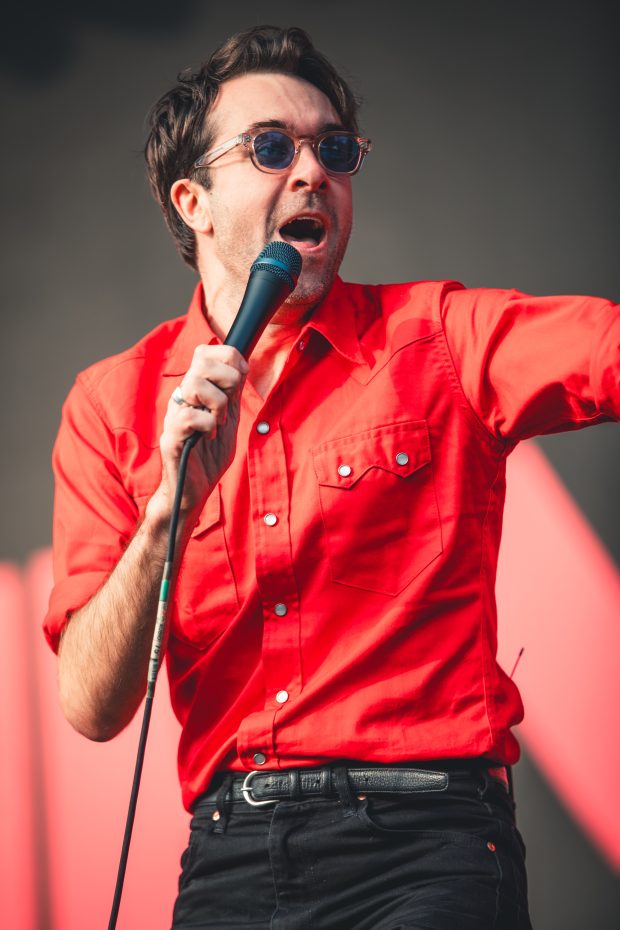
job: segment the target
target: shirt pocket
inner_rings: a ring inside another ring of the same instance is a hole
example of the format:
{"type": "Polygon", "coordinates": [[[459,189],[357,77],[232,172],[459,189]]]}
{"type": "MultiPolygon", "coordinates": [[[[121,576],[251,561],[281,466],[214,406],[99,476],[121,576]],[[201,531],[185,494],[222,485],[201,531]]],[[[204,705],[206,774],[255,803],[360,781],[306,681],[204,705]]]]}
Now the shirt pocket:
{"type": "Polygon", "coordinates": [[[334,581],[366,590],[391,595],[397,594],[442,552],[441,529],[432,469],[430,437],[426,421],[420,420],[381,426],[327,441],[313,448],[314,469],[317,475],[321,510],[332,577],[334,581]]]}
{"type": "Polygon", "coordinates": [[[225,538],[221,508],[220,489],[218,485],[206,502],[185,550],[175,585],[171,613],[171,632],[176,638],[203,650],[226,629],[239,609],[237,592],[225,538]]]}

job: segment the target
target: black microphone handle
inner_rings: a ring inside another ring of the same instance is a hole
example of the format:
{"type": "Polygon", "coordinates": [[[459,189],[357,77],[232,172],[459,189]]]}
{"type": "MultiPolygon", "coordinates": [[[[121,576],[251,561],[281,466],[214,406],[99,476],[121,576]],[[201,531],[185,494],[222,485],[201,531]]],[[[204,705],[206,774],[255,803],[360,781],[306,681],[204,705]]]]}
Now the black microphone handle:
{"type": "Polygon", "coordinates": [[[234,321],[223,343],[234,347],[247,359],[250,355],[272,316],[292,289],[288,283],[268,269],[256,269],[251,273],[241,305],[234,321]]]}

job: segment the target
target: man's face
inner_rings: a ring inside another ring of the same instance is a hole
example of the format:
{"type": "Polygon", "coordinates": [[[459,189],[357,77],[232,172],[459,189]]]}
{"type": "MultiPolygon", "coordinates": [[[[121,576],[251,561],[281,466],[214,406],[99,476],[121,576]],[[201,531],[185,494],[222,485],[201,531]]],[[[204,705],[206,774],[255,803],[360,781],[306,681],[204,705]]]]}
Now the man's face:
{"type": "MultiPolygon", "coordinates": [[[[206,277],[216,275],[223,292],[236,301],[246,285],[250,267],[265,245],[273,240],[289,241],[300,253],[304,264],[296,290],[288,302],[309,309],[317,305],[327,293],[342,261],[350,234],[352,221],[351,180],[349,176],[335,177],[325,172],[308,143],[302,143],[299,158],[293,166],[277,174],[263,172],[254,166],[245,147],[240,145],[223,155],[210,166],[211,186],[207,193],[212,229],[199,246],[202,273],[206,277]],[[310,237],[307,223],[288,225],[294,218],[313,218],[317,230],[310,237]]],[[[341,122],[327,97],[310,83],[292,76],[274,73],[255,73],[231,79],[223,84],[209,118],[214,130],[212,148],[257,125],[278,123],[296,136],[314,136],[323,131],[341,126],[341,122]]]]}

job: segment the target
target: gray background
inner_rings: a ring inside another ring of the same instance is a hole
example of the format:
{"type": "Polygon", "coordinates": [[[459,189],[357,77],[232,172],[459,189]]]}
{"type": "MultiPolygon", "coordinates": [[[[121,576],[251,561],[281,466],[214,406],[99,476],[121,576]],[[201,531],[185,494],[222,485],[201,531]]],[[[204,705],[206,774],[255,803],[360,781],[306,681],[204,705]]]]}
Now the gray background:
{"type": "MultiPolygon", "coordinates": [[[[53,6],[34,0],[13,11],[3,28],[0,83],[4,130],[0,156],[4,226],[2,246],[2,363],[0,371],[3,422],[1,559],[18,561],[50,541],[52,487],[49,458],[63,400],[78,370],[131,344],[156,323],[184,311],[195,279],[178,259],[144,181],[141,153],[145,112],[183,68],[196,65],[231,32],[261,22],[302,25],[363,96],[362,127],[376,145],[355,184],[356,222],[343,277],[366,281],[456,277],[469,285],[512,287],[535,293],[591,293],[619,300],[618,48],[613,2],[495,2],[447,0],[400,2],[241,2],[219,5],[206,2],[91,2],[86,9],[71,0],[53,6]]],[[[521,828],[528,844],[532,911],[536,930],[620,929],[620,887],[608,868],[571,821],[526,756],[516,773],[521,828]]],[[[619,430],[605,424],[587,432],[544,438],[542,447],[616,560],[620,559],[618,468],[619,430]]]]}

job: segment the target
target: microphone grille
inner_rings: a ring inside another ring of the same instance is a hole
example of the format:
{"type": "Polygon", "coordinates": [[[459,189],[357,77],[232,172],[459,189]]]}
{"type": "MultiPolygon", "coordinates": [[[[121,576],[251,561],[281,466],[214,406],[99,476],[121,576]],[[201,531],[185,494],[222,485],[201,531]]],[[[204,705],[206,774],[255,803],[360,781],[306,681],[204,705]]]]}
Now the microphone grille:
{"type": "Polygon", "coordinates": [[[263,249],[251,267],[251,272],[258,270],[267,270],[290,283],[293,288],[296,284],[301,270],[302,261],[300,253],[288,243],[280,241],[273,241],[263,249]]]}

